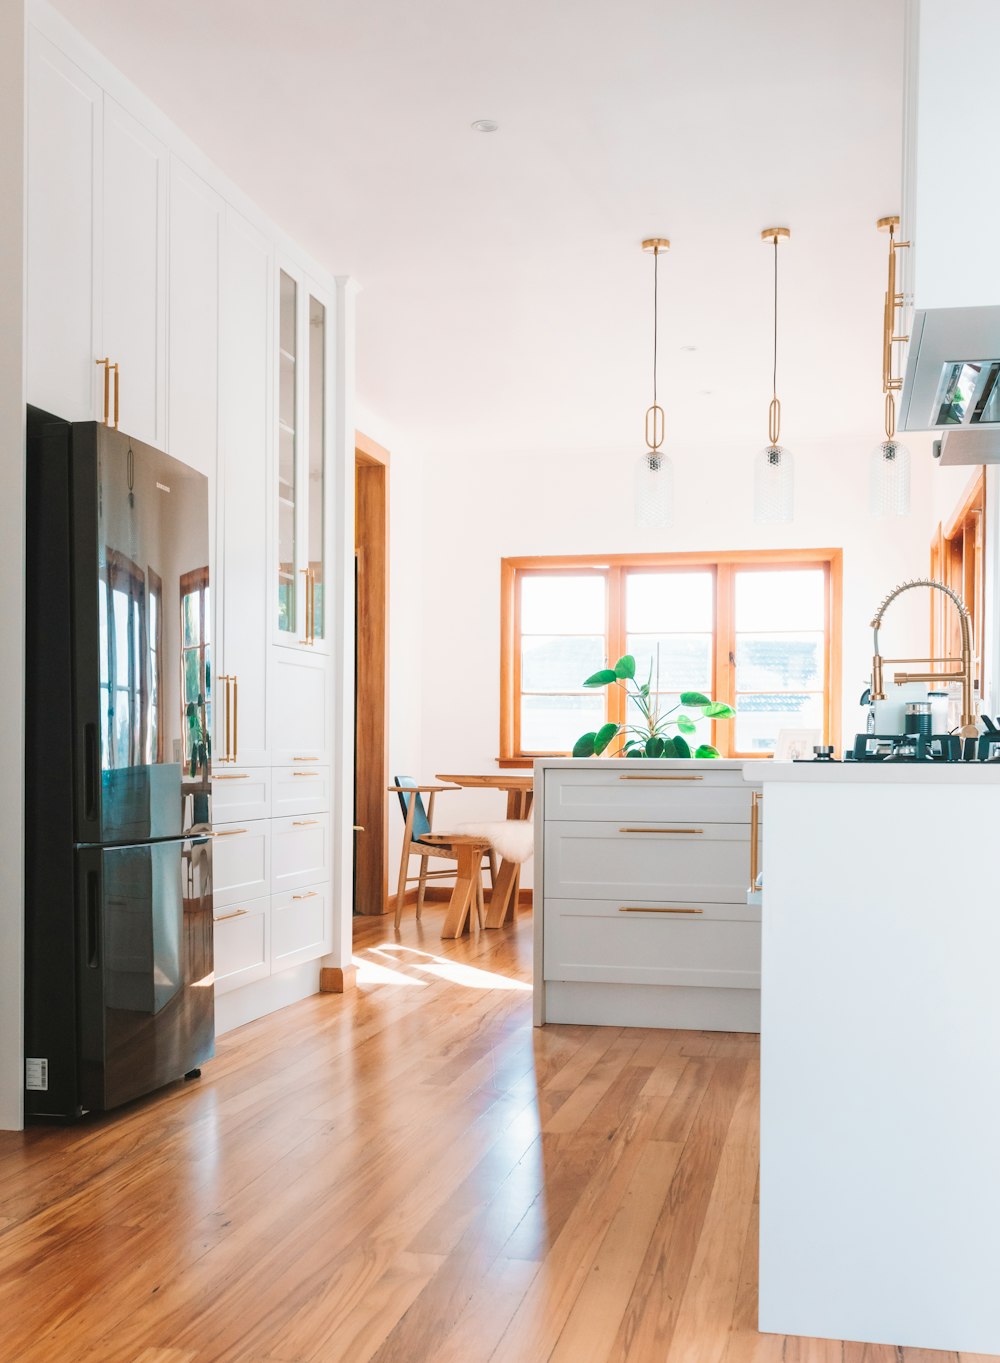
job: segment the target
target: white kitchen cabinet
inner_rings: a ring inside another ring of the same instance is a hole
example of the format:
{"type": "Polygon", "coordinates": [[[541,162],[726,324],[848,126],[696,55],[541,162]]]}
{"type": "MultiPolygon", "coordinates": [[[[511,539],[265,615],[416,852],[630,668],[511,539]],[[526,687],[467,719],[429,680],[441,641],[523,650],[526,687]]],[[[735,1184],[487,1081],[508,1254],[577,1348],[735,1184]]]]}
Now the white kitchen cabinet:
{"type": "Polygon", "coordinates": [[[112,99],[105,95],[103,119],[104,146],[103,150],[102,253],[101,276],[103,354],[119,367],[112,383],[112,406],[117,403],[118,426],[135,438],[164,449],[166,442],[166,242],[168,158],[165,148],[142,124],[112,99]]]}
{"type": "Polygon", "coordinates": [[[167,443],[170,454],[207,475],[214,490],[219,448],[220,254],[224,207],[222,199],[178,158],[171,155],[168,227],[168,284],[167,443]]]}
{"type": "Polygon", "coordinates": [[[268,819],[227,826],[215,831],[213,841],[213,898],[216,909],[237,903],[243,899],[267,895],[271,889],[271,824],[268,819]]]}
{"type": "Polygon", "coordinates": [[[267,546],[270,521],[268,438],[270,410],[270,302],[272,255],[270,244],[242,216],[227,208],[223,246],[220,393],[221,415],[221,452],[219,481],[221,609],[216,612],[222,637],[216,650],[214,762],[258,766],[269,765],[267,680],[269,647],[267,546]]]}
{"type": "Polygon", "coordinates": [[[536,1021],[713,1029],[758,1031],[760,1002],[760,909],[748,906],[751,801],[741,762],[710,762],[541,759],[535,763],[536,822],[536,895],[541,894],[535,918],[536,1021]]]}
{"type": "Polygon", "coordinates": [[[332,807],[331,769],[304,760],[292,766],[274,768],[272,774],[272,812],[275,818],[328,812],[332,807]]]}
{"type": "Polygon", "coordinates": [[[271,898],[271,969],[273,973],[316,958],[326,953],[330,947],[330,886],[325,884],[315,884],[271,898]]]}
{"type": "Polygon", "coordinates": [[[271,856],[271,889],[273,893],[282,893],[314,883],[328,881],[330,877],[330,819],[327,814],[272,820],[271,856]]]}
{"type": "Polygon", "coordinates": [[[330,665],[323,656],[303,650],[274,648],[272,658],[272,681],[271,734],[273,763],[283,766],[294,766],[309,758],[320,764],[329,764],[332,753],[332,701],[333,689],[330,665]]]}
{"type": "Polygon", "coordinates": [[[214,825],[239,824],[251,820],[268,819],[271,814],[271,770],[265,767],[237,769],[215,766],[212,773],[212,821],[214,825]]]}
{"type": "Polygon", "coordinates": [[[270,954],[270,898],[247,899],[229,908],[221,908],[216,904],[214,919],[214,958],[215,992],[219,995],[266,977],[271,973],[270,954]]]}
{"type": "Polygon", "coordinates": [[[27,396],[30,403],[67,420],[86,421],[102,415],[97,404],[104,390],[95,361],[101,354],[100,299],[95,263],[99,255],[99,199],[103,148],[103,94],[100,87],[37,30],[30,28],[28,52],[27,179],[27,396]]]}

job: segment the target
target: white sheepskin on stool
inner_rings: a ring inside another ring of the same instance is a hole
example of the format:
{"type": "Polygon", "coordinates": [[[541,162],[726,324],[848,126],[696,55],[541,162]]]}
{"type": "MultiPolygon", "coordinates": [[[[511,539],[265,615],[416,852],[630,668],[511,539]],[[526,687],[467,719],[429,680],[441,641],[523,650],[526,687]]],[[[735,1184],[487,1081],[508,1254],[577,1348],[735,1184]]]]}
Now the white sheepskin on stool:
{"type": "Polygon", "coordinates": [[[462,824],[457,831],[467,835],[481,837],[489,841],[492,848],[502,859],[517,863],[523,863],[533,855],[533,823],[529,820],[506,820],[500,821],[462,824]]]}

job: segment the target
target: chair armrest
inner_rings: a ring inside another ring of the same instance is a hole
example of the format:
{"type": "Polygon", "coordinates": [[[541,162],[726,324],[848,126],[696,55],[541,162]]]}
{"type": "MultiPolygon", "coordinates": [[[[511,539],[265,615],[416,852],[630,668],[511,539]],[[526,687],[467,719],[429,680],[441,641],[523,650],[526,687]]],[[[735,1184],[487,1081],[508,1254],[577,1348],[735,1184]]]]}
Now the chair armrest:
{"type": "Polygon", "coordinates": [[[428,793],[435,793],[445,791],[456,791],[462,789],[460,786],[452,785],[427,785],[405,786],[393,785],[387,788],[387,793],[405,793],[409,792],[428,793]]]}

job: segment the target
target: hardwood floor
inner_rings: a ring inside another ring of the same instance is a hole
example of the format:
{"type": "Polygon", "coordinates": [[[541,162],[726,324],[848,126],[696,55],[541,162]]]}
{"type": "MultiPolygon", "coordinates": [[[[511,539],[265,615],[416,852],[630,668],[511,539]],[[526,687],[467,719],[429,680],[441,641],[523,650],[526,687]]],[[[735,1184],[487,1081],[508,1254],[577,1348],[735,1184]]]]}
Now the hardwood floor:
{"type": "Polygon", "coordinates": [[[443,944],[439,936],[444,906],[426,905],[421,928],[409,913],[397,939],[389,919],[361,919],[356,931],[359,984],[356,994],[318,996],[223,1037],[202,1079],[81,1127],[0,1134],[0,1355],[5,1363],[489,1363],[941,1363],[960,1355],[758,1335],[756,1329],[757,1041],[748,1036],[559,1026],[533,1031],[530,1021],[530,914],[502,930],[443,944]]]}

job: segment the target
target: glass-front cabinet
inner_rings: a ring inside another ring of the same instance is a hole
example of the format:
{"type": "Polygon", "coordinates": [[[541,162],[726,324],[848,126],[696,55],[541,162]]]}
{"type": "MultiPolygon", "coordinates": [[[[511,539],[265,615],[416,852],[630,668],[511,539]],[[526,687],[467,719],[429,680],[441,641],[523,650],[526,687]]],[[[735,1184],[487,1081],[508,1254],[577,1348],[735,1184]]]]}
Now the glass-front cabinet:
{"type": "Polygon", "coordinates": [[[281,268],[278,280],[278,344],[276,472],[276,541],[274,617],[277,641],[296,648],[324,651],[328,650],[325,599],[328,565],[328,439],[330,310],[322,294],[292,268],[281,268]]]}

